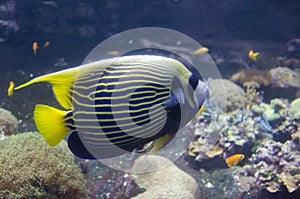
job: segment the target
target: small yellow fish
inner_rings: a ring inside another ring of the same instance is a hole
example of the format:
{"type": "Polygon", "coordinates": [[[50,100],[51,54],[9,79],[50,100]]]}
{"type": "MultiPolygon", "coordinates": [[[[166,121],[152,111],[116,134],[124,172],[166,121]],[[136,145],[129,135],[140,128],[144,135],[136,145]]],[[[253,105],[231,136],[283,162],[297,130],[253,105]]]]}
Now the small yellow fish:
{"type": "Polygon", "coordinates": [[[49,43],[51,42],[47,41],[45,42],[43,47],[45,48],[49,46],[51,44],[49,43]]]}
{"type": "Polygon", "coordinates": [[[200,47],[200,48],[196,50],[191,54],[196,55],[201,55],[208,52],[210,50],[206,47],[200,47]]]}
{"type": "Polygon", "coordinates": [[[36,55],[38,47],[38,43],[37,42],[33,42],[32,49],[33,49],[34,55],[36,55]]]}
{"type": "Polygon", "coordinates": [[[242,154],[235,154],[231,156],[227,158],[226,157],[226,161],[225,159],[227,165],[229,166],[227,167],[231,167],[236,165],[243,160],[245,156],[242,154]]]}
{"type": "Polygon", "coordinates": [[[10,81],[8,89],[8,95],[10,98],[13,94],[14,86],[14,82],[12,81],[10,81]]]}
{"type": "Polygon", "coordinates": [[[251,60],[256,61],[257,61],[257,57],[260,53],[259,52],[255,52],[252,50],[250,50],[248,54],[248,56],[251,60]]]}

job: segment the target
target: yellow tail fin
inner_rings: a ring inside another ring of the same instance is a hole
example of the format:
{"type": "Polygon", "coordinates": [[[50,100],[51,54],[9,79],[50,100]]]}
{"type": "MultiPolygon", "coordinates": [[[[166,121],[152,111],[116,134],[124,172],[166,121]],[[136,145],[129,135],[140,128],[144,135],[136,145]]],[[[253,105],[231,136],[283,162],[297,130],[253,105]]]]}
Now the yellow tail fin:
{"type": "Polygon", "coordinates": [[[52,86],[53,91],[58,101],[61,105],[63,107],[66,109],[72,109],[71,93],[71,89],[77,76],[79,70],[79,66],[74,68],[68,69],[61,71],[38,77],[35,78],[15,88],[14,89],[14,90],[18,90],[38,82],[49,82],[52,86]]]}
{"type": "Polygon", "coordinates": [[[69,130],[65,125],[64,123],[64,119],[65,111],[59,110],[55,108],[45,105],[38,104],[35,108],[34,113],[34,119],[36,126],[38,130],[45,139],[47,143],[51,146],[55,146],[56,145],[68,134],[69,130]]]}

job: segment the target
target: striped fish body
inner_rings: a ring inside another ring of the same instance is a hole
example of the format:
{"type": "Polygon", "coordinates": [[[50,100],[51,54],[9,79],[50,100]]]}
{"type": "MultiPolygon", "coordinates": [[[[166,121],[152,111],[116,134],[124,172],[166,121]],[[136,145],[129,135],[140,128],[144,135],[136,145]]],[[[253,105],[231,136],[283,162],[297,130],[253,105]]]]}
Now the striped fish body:
{"type": "MultiPolygon", "coordinates": [[[[71,73],[73,78],[69,83],[69,87],[62,92],[62,88],[56,88],[55,85],[59,85],[60,82],[50,80],[51,74],[49,74],[47,80],[52,84],[54,92],[60,104],[65,108],[70,110],[64,112],[63,119],[64,126],[71,132],[68,139],[69,146],[72,152],[78,156],[84,158],[105,158],[117,156],[137,149],[141,149],[151,141],[159,143],[155,148],[159,149],[174,136],[179,129],[192,119],[201,106],[207,94],[207,87],[194,77],[192,73],[181,63],[173,59],[159,56],[140,55],[138,56],[128,56],[96,62],[65,71],[55,73],[59,80],[71,73]]],[[[42,132],[43,130],[36,120],[39,120],[40,116],[35,116],[36,125],[43,136],[47,139],[42,132]]],[[[47,142],[51,145],[55,145],[57,141],[52,143],[47,142]]],[[[34,111],[39,115],[39,111],[34,111]]]]}
{"type": "MultiPolygon", "coordinates": [[[[170,133],[172,138],[178,130],[181,116],[179,103],[170,106],[173,99],[171,90],[182,89],[180,79],[175,75],[182,70],[188,77],[192,74],[185,68],[170,68],[165,63],[168,58],[144,56],[140,58],[125,57],[112,61],[101,73],[89,75],[77,78],[73,87],[72,96],[74,109],[72,112],[72,118],[78,133],[80,139],[76,138],[74,144],[81,140],[89,151],[102,157],[107,157],[114,156],[129,151],[140,148],[151,141],[170,133]],[[151,62],[147,59],[151,58],[151,62]]],[[[77,153],[83,152],[81,148],[77,153]]],[[[182,65],[178,63],[178,66],[182,67],[182,65]]]]}

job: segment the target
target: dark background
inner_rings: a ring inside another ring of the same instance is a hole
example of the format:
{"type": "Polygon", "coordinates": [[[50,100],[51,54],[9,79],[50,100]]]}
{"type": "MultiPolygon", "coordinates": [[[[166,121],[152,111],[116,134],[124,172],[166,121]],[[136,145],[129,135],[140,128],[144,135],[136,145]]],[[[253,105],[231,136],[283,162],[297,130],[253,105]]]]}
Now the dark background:
{"type": "Polygon", "coordinates": [[[30,0],[0,0],[0,38],[5,41],[0,44],[0,68],[14,68],[23,69],[35,65],[42,67],[52,63],[50,59],[61,56],[69,58],[70,63],[78,64],[93,47],[110,36],[128,29],[147,26],[155,26],[173,29],[188,35],[202,44],[213,43],[217,46],[222,44],[240,40],[261,41],[265,42],[276,41],[285,42],[300,35],[300,1],[270,0],[262,0],[258,1],[248,0],[228,0],[224,1],[218,0],[154,0],[150,1],[128,0],[62,0],[52,1],[30,0]],[[51,51],[44,56],[45,52],[32,60],[32,41],[38,41],[43,42],[47,40],[51,43],[51,51]],[[56,1],[57,7],[53,5],[56,1]]]}

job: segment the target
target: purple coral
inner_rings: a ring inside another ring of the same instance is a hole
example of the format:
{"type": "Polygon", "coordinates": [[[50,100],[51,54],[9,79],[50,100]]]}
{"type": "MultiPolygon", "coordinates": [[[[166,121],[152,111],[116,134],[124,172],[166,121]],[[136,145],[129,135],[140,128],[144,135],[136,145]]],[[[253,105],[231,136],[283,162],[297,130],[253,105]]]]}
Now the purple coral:
{"type": "Polygon", "coordinates": [[[249,160],[253,164],[254,176],[256,177],[258,185],[263,188],[268,190],[270,192],[274,193],[280,190],[284,185],[290,193],[294,192],[296,190],[300,187],[300,176],[299,165],[300,155],[299,138],[295,138],[297,139],[289,140],[282,144],[283,143],[276,142],[272,140],[264,140],[256,152],[249,160]]]}

